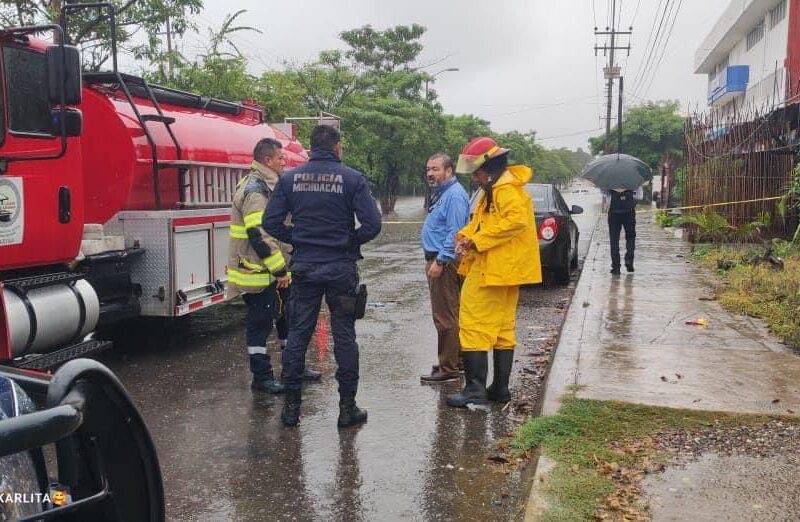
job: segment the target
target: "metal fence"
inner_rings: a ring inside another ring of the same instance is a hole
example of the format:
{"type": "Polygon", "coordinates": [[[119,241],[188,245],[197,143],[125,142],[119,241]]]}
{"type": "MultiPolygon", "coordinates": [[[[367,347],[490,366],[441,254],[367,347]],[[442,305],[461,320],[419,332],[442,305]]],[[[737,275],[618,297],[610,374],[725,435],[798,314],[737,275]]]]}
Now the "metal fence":
{"type": "MultiPolygon", "coordinates": [[[[765,215],[769,217],[770,225],[767,230],[771,235],[788,236],[796,229],[796,212],[789,215],[787,219],[781,218],[778,207],[779,198],[786,194],[791,182],[798,152],[800,113],[796,104],[768,110],[729,110],[726,114],[719,111],[691,115],[687,120],[685,128],[685,151],[686,169],[683,184],[683,204],[687,206],[712,206],[713,210],[726,218],[730,225],[737,227],[761,220],[765,215]]],[[[699,213],[702,209],[689,209],[689,213],[699,213]]]]}

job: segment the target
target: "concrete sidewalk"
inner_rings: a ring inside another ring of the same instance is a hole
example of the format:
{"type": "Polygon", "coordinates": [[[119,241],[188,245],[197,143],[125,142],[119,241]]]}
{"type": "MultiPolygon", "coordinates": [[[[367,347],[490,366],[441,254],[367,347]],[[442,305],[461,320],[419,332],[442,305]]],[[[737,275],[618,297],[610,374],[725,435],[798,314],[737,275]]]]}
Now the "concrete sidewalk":
{"type": "Polygon", "coordinates": [[[566,318],[544,396],[542,415],[556,414],[563,394],[578,386],[578,397],[605,400],[617,400],[668,407],[750,413],[787,414],[789,409],[800,413],[800,357],[768,333],[762,321],[726,312],[712,299],[711,276],[689,260],[689,245],[654,225],[651,212],[638,214],[635,273],[611,276],[607,228],[602,218],[596,229],[574,297],[566,318]],[[708,321],[707,327],[690,325],[685,322],[702,318],[708,321]]]}
{"type": "MultiPolygon", "coordinates": [[[[714,299],[710,281],[712,276],[689,260],[689,245],[656,226],[649,211],[637,214],[636,273],[611,276],[607,228],[604,215],[597,226],[574,297],[566,318],[543,398],[542,415],[553,415],[558,411],[563,397],[577,389],[577,397],[601,400],[615,400],[666,407],[733,412],[790,415],[800,413],[800,358],[769,333],[761,321],[725,312],[714,299]],[[695,319],[707,319],[706,327],[685,324],[695,319]]],[[[551,462],[541,458],[525,520],[534,520],[543,507],[536,488],[551,462]]],[[[690,505],[691,492],[674,502],[690,505]]],[[[654,520],[666,519],[653,511],[654,520]]]]}

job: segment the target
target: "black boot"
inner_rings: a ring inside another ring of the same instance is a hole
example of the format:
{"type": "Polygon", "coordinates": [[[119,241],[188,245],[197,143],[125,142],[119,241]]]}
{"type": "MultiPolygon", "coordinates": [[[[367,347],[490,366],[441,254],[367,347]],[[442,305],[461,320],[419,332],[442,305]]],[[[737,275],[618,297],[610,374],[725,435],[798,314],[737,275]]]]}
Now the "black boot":
{"type": "Polygon", "coordinates": [[[357,407],[355,400],[355,394],[340,394],[340,413],[338,419],[337,425],[341,428],[363,423],[367,421],[367,411],[357,407]]]}
{"type": "Polygon", "coordinates": [[[286,426],[296,426],[299,422],[301,399],[301,390],[287,390],[285,393],[285,401],[281,415],[281,419],[285,427],[286,426]]]}
{"type": "Polygon", "coordinates": [[[487,396],[490,401],[500,402],[504,403],[511,401],[511,396],[508,387],[510,375],[513,363],[514,354],[514,350],[501,350],[495,349],[493,353],[494,369],[493,383],[487,389],[487,396]]]}
{"type": "Polygon", "coordinates": [[[273,371],[268,354],[250,354],[249,357],[250,368],[253,375],[253,379],[251,385],[251,390],[265,393],[276,394],[283,393],[284,389],[281,383],[277,382],[274,377],[273,371]]]}
{"type": "Polygon", "coordinates": [[[460,394],[450,395],[447,398],[447,404],[453,407],[465,408],[469,404],[483,405],[487,403],[487,397],[486,384],[488,368],[488,353],[483,351],[462,351],[462,357],[464,361],[465,375],[465,386],[463,390],[460,394]]]}

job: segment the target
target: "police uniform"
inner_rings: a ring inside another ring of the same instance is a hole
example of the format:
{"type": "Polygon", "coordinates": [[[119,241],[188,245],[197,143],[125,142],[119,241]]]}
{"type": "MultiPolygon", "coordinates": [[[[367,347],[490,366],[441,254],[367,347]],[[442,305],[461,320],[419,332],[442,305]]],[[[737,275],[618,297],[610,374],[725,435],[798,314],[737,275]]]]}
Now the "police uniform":
{"type": "Polygon", "coordinates": [[[253,388],[278,394],[282,389],[274,380],[273,369],[266,347],[266,342],[272,328],[274,309],[276,301],[276,279],[287,275],[286,263],[278,242],[267,234],[261,226],[263,213],[272,192],[271,188],[278,180],[278,174],[262,164],[254,161],[250,174],[241,180],[233,199],[231,214],[229,258],[227,268],[228,282],[226,292],[229,299],[241,293],[247,306],[246,325],[246,339],[251,371],[253,375],[253,388]]]}
{"type": "Polygon", "coordinates": [[[360,246],[376,237],[381,230],[381,217],[366,181],[361,173],[344,165],[332,150],[312,149],[308,163],[282,174],[263,217],[263,227],[269,234],[293,246],[290,329],[283,357],[283,381],[287,391],[296,393],[298,404],[305,362],[305,353],[315,329],[323,296],[331,313],[331,328],[334,341],[334,353],[338,367],[336,374],[340,395],[355,398],[359,377],[358,348],[356,341],[354,312],[345,306],[342,299],[353,295],[359,281],[356,263],[361,257],[360,246]],[[290,213],[292,224],[287,226],[285,220],[290,213]],[[356,217],[361,225],[358,229],[355,225],[356,217]]]}
{"type": "Polygon", "coordinates": [[[635,209],[638,200],[642,199],[640,189],[636,192],[629,190],[621,191],[611,190],[607,193],[610,199],[608,214],[609,235],[612,265],[612,273],[618,273],[620,269],[620,255],[619,242],[622,228],[624,228],[626,241],[625,264],[628,271],[633,271],[636,231],[636,216],[635,209]]]}

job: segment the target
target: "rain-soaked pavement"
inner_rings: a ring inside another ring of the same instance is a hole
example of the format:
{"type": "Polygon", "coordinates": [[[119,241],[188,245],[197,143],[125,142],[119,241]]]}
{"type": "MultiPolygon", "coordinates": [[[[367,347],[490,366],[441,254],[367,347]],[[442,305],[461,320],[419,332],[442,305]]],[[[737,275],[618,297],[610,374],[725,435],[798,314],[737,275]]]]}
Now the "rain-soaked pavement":
{"type": "MultiPolygon", "coordinates": [[[[508,412],[495,405],[488,411],[460,411],[445,406],[444,395],[458,390],[459,384],[423,386],[418,379],[435,361],[435,331],[429,315],[429,305],[418,241],[422,213],[420,199],[399,200],[394,221],[413,222],[386,224],[380,238],[366,248],[360,270],[371,294],[368,315],[357,326],[361,357],[361,379],[357,402],[369,411],[369,423],[357,429],[337,430],[338,401],[330,330],[323,316],[309,351],[309,363],[324,372],[323,382],[305,387],[300,428],[284,429],[278,420],[283,398],[251,393],[243,339],[243,305],[234,303],[169,324],[162,321],[139,321],[117,336],[115,349],[103,358],[125,384],[144,416],[158,449],[165,485],[168,520],[504,520],[516,518],[523,512],[531,474],[525,466],[510,468],[488,460],[497,444],[515,425],[508,412]]],[[[564,314],[536,314],[537,307],[565,309],[573,289],[537,286],[523,290],[518,328],[522,347],[535,347],[537,329],[547,329],[556,336],[564,314]]],[[[590,229],[596,219],[597,194],[566,190],[567,203],[583,204],[589,211],[578,219],[582,229],[590,229]]],[[[516,361],[515,394],[522,384],[525,362],[516,361]]],[[[581,255],[585,254],[590,233],[583,234],[581,255]]],[[[275,360],[274,333],[269,346],[275,360]]]]}

